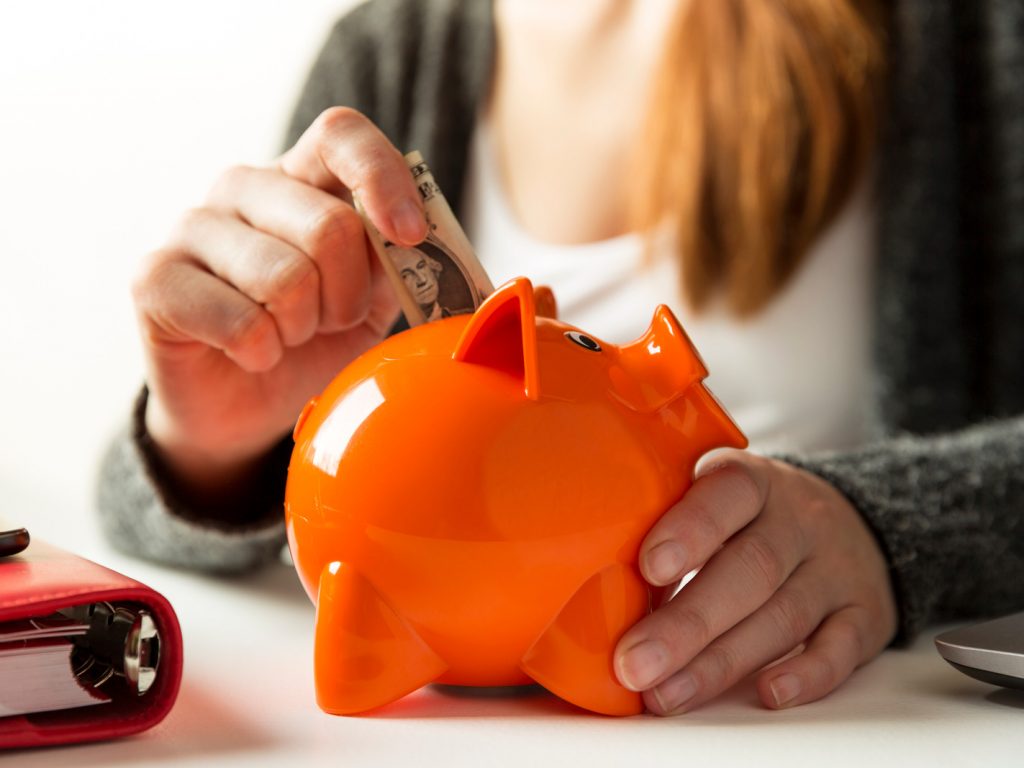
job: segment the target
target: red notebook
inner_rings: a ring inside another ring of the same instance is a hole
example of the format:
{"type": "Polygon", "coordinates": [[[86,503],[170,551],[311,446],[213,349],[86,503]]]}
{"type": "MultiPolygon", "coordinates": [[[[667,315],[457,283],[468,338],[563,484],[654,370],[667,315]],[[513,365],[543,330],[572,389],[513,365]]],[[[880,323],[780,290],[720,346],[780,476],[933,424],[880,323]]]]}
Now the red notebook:
{"type": "Polygon", "coordinates": [[[0,668],[2,694],[0,712],[30,707],[33,696],[46,703],[47,685],[60,674],[99,703],[70,708],[0,716],[0,748],[27,747],[102,740],[140,732],[160,722],[170,710],[178,693],[182,670],[182,641],[178,619],[167,600],[148,586],[80,557],[35,540],[22,553],[0,558],[0,643],[0,658],[7,655],[7,665],[0,668]],[[53,635],[68,630],[72,635],[77,625],[77,637],[54,639],[53,635]],[[33,663],[40,671],[35,682],[27,671],[33,663]]]}

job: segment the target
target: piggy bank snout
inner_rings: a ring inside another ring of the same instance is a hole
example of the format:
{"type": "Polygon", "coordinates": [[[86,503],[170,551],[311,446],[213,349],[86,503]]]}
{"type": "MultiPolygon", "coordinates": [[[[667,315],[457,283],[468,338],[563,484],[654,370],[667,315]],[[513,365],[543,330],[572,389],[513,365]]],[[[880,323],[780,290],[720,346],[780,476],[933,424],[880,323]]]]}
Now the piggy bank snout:
{"type": "Polygon", "coordinates": [[[657,308],[648,330],[635,341],[620,347],[618,365],[612,369],[612,382],[619,397],[635,410],[649,412],[659,409],[682,395],[689,387],[705,378],[709,373],[692,343],[669,308],[662,304],[657,308]]]}

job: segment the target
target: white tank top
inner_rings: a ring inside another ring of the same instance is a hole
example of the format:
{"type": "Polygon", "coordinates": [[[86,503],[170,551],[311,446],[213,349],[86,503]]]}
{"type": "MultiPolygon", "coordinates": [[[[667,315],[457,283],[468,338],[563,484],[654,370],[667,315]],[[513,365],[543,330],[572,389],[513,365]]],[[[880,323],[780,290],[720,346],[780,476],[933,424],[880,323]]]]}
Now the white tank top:
{"type": "Polygon", "coordinates": [[[679,270],[670,239],[661,237],[653,259],[644,259],[642,239],[637,233],[580,245],[558,245],[537,241],[521,228],[508,206],[485,124],[480,120],[472,142],[464,196],[463,224],[495,286],[521,274],[554,290],[561,319],[609,342],[622,343],[639,337],[649,325],[656,305],[668,304],[697,347],[711,372],[706,382],[750,440],[752,449],[760,452],[805,451],[846,448],[867,442],[880,434],[873,399],[871,348],[871,290],[874,247],[874,213],[866,183],[854,194],[834,223],[823,233],[785,289],[762,311],[750,319],[736,319],[718,301],[697,315],[688,306],[681,292],[679,270]]]}

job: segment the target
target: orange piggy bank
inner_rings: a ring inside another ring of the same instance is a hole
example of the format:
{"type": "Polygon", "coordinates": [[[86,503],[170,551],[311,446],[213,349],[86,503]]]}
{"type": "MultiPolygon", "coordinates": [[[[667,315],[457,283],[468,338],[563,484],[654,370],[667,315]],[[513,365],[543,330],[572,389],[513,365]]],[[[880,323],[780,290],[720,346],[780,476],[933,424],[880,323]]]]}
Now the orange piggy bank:
{"type": "Polygon", "coordinates": [[[636,566],[639,545],[649,528],[689,487],[697,458],[715,446],[745,447],[745,438],[702,383],[708,371],[670,311],[660,306],[646,335],[623,347],[605,344],[562,322],[536,315],[534,290],[522,277],[502,286],[471,315],[438,320],[389,338],[350,364],[299,416],[288,477],[285,509],[290,547],[302,583],[316,606],[314,663],[318,704],[328,713],[353,714],[389,703],[430,682],[478,686],[504,686],[536,682],[580,708],[624,716],[642,711],[641,697],[619,685],[612,669],[612,652],[622,633],[650,610],[651,595],[636,566]]]}

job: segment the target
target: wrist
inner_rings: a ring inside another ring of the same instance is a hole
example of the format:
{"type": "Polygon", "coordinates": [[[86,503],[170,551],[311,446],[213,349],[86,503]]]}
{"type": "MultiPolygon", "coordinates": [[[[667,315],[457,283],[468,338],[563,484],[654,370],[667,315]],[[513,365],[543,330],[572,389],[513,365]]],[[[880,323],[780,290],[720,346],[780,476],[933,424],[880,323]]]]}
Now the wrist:
{"type": "Polygon", "coordinates": [[[271,451],[277,440],[255,445],[247,441],[235,440],[222,436],[215,440],[196,439],[202,437],[178,428],[158,397],[150,392],[141,403],[137,421],[139,442],[145,444],[151,460],[158,465],[161,479],[173,486],[176,495],[196,508],[230,507],[249,494],[249,490],[257,482],[271,451]]]}

